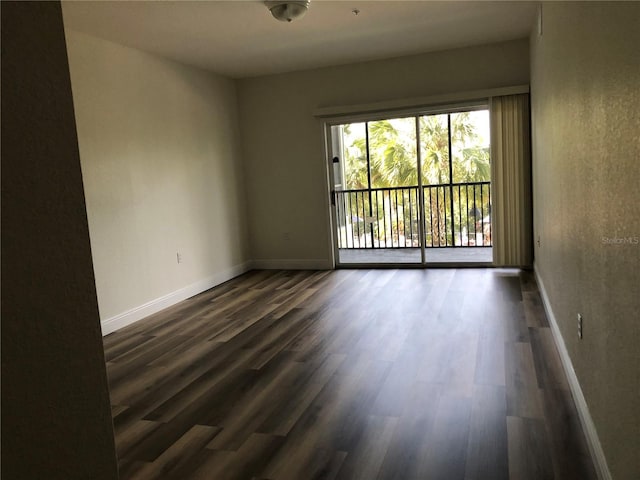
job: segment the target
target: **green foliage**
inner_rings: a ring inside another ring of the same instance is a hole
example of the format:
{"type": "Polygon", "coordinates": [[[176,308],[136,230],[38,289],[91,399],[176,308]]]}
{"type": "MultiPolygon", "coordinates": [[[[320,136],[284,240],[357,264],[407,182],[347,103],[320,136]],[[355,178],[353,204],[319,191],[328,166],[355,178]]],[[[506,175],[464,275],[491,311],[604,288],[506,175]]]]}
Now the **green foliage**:
{"type": "MultiPolygon", "coordinates": [[[[451,245],[455,241],[454,236],[461,242],[463,226],[469,232],[475,232],[475,225],[488,211],[489,198],[487,186],[476,189],[448,187],[451,183],[485,182],[490,180],[490,155],[488,147],[481,145],[482,137],[488,135],[488,127],[478,122],[478,116],[486,113],[460,112],[458,113],[420,116],[418,121],[422,166],[422,182],[426,189],[424,210],[426,223],[425,240],[430,246],[451,245]],[[452,234],[452,224],[445,221],[454,218],[457,224],[452,234]],[[485,128],[484,136],[478,131],[478,125],[485,128]]],[[[409,117],[343,125],[345,190],[364,190],[369,188],[414,187],[418,185],[415,117],[409,117]],[[367,132],[368,138],[370,172],[367,171],[367,132]]],[[[403,201],[397,203],[389,190],[375,192],[369,205],[369,196],[362,195],[356,209],[352,198],[347,206],[358,233],[371,234],[381,242],[391,234],[398,243],[400,232],[412,242],[418,227],[417,210],[405,208],[405,205],[414,205],[417,200],[417,190],[392,191],[403,201]],[[372,223],[366,223],[363,218],[372,215],[377,219],[372,223]]]]}
{"type": "Polygon", "coordinates": [[[449,183],[449,167],[448,128],[446,115],[431,115],[421,117],[419,121],[422,157],[422,166],[423,184],[435,185],[449,183]]]}
{"type": "MultiPolygon", "coordinates": [[[[403,118],[369,122],[369,148],[371,168],[371,188],[377,188],[418,185],[415,122],[413,118],[403,118]]],[[[451,147],[453,182],[458,183],[488,181],[490,176],[490,160],[488,148],[479,146],[479,137],[469,111],[451,114],[451,147]]],[[[428,185],[439,185],[449,183],[449,128],[446,114],[422,116],[419,120],[423,184],[428,185]]],[[[344,125],[345,139],[351,140],[345,146],[345,177],[347,189],[361,189],[368,188],[365,124],[344,125]]]]}

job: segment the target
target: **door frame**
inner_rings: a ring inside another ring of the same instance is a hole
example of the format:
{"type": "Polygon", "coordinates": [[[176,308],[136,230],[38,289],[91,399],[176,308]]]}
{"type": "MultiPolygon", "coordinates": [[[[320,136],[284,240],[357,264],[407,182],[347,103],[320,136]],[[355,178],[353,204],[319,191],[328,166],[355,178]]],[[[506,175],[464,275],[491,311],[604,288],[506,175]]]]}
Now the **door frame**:
{"type": "Polygon", "coordinates": [[[424,192],[422,178],[422,154],[420,146],[421,142],[419,124],[421,116],[444,114],[482,110],[490,110],[490,102],[488,97],[477,100],[458,103],[426,107],[395,109],[366,113],[355,113],[323,118],[324,153],[326,177],[325,181],[328,197],[327,207],[329,211],[329,225],[330,229],[329,242],[331,246],[331,257],[334,268],[415,268],[438,267],[488,267],[493,266],[493,262],[448,262],[444,263],[428,262],[424,234],[424,192]],[[339,258],[338,227],[335,204],[335,183],[333,161],[333,141],[331,129],[335,126],[353,123],[365,123],[398,118],[415,118],[416,134],[416,146],[419,208],[419,218],[421,261],[413,263],[342,263],[339,258]]]}

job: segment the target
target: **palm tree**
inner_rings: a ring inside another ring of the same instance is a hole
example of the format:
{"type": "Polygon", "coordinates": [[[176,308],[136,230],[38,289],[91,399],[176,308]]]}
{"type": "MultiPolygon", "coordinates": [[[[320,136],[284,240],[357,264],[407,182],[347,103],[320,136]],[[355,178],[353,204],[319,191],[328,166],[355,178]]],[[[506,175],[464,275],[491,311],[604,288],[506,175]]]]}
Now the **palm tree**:
{"type": "Polygon", "coordinates": [[[474,121],[471,117],[471,112],[461,112],[451,115],[452,137],[452,159],[453,181],[458,183],[469,182],[490,181],[490,157],[488,147],[479,146],[480,139],[475,127],[474,121]]]}
{"type": "Polygon", "coordinates": [[[427,230],[425,237],[431,237],[431,244],[436,246],[447,245],[445,224],[447,201],[445,187],[440,186],[450,182],[449,165],[449,131],[447,115],[428,115],[419,118],[422,159],[422,166],[423,184],[431,186],[425,191],[425,203],[429,203],[425,213],[427,230]]]}
{"type": "Polygon", "coordinates": [[[342,126],[343,141],[348,139],[349,145],[346,146],[344,153],[344,166],[345,190],[368,189],[367,168],[367,158],[365,134],[365,124],[346,124],[342,126]],[[357,132],[352,131],[357,129],[357,132]]]}
{"type": "MultiPolygon", "coordinates": [[[[482,230],[483,224],[478,227],[478,223],[489,213],[489,187],[481,185],[467,185],[470,183],[490,181],[490,158],[489,147],[482,145],[482,139],[478,133],[476,127],[480,118],[488,123],[488,111],[479,111],[477,112],[462,112],[451,115],[452,135],[452,160],[453,182],[467,184],[457,188],[458,199],[454,203],[454,208],[457,207],[458,229],[466,228],[469,232],[476,231],[476,226],[482,230]]],[[[462,241],[462,232],[459,237],[462,241]]],[[[485,135],[489,134],[487,129],[485,135]]],[[[453,193],[455,197],[455,188],[453,193]]]]}
{"type": "Polygon", "coordinates": [[[413,119],[394,119],[373,122],[369,123],[371,168],[372,172],[372,182],[375,187],[387,187],[408,186],[417,184],[415,133],[411,130],[406,129],[408,120],[413,124],[413,119]],[[406,134],[398,129],[400,128],[408,130],[406,134]]]}
{"type": "MultiPolygon", "coordinates": [[[[423,158],[423,183],[433,186],[428,190],[428,210],[425,214],[429,223],[433,245],[447,245],[447,232],[450,228],[444,219],[456,217],[462,224],[467,223],[468,211],[461,209],[461,205],[467,203],[467,189],[458,190],[458,201],[453,202],[458,208],[458,215],[451,211],[451,196],[455,196],[456,189],[444,185],[451,183],[462,183],[488,181],[490,176],[489,149],[478,145],[480,140],[476,127],[477,118],[472,118],[472,112],[461,112],[452,114],[424,116],[420,118],[421,145],[423,158]],[[451,141],[451,153],[449,149],[449,141],[451,141]],[[451,160],[451,173],[448,167],[451,160]],[[451,131],[449,140],[449,121],[451,131]]],[[[476,199],[474,194],[472,201],[474,206],[472,214],[475,214],[476,199]]]]}
{"type": "MultiPolygon", "coordinates": [[[[415,129],[413,118],[400,118],[370,122],[369,127],[369,138],[372,185],[376,188],[414,187],[417,183],[415,129]]],[[[408,188],[398,190],[382,190],[382,200],[376,191],[374,202],[376,206],[376,213],[382,210],[384,217],[383,223],[377,222],[378,236],[395,245],[406,246],[406,238],[402,242],[400,232],[404,233],[408,230],[404,227],[412,222],[412,210],[405,211],[404,206],[409,204],[411,192],[408,188]]]]}

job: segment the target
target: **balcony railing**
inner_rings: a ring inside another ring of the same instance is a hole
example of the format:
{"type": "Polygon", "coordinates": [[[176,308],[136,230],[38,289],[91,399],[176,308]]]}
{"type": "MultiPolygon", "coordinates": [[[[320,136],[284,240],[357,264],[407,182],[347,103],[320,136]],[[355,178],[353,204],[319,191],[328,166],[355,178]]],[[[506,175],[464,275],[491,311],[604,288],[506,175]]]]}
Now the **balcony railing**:
{"type": "MultiPolygon", "coordinates": [[[[419,186],[399,187],[335,191],[335,198],[338,227],[338,247],[346,249],[353,248],[415,248],[420,246],[420,203],[419,186]]],[[[491,201],[490,182],[473,182],[422,186],[422,196],[424,216],[422,223],[425,247],[491,247],[491,201]]]]}

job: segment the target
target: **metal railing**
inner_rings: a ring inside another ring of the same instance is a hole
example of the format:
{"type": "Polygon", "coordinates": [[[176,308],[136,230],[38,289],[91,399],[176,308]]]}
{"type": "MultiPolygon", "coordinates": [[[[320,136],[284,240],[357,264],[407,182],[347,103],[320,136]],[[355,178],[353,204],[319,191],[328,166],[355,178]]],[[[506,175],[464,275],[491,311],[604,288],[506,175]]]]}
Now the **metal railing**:
{"type": "MultiPolygon", "coordinates": [[[[334,196],[338,227],[338,248],[420,248],[420,203],[419,186],[382,188],[336,191],[334,196]]],[[[424,246],[428,248],[439,247],[491,247],[491,201],[490,182],[472,182],[422,186],[424,246]]]]}

